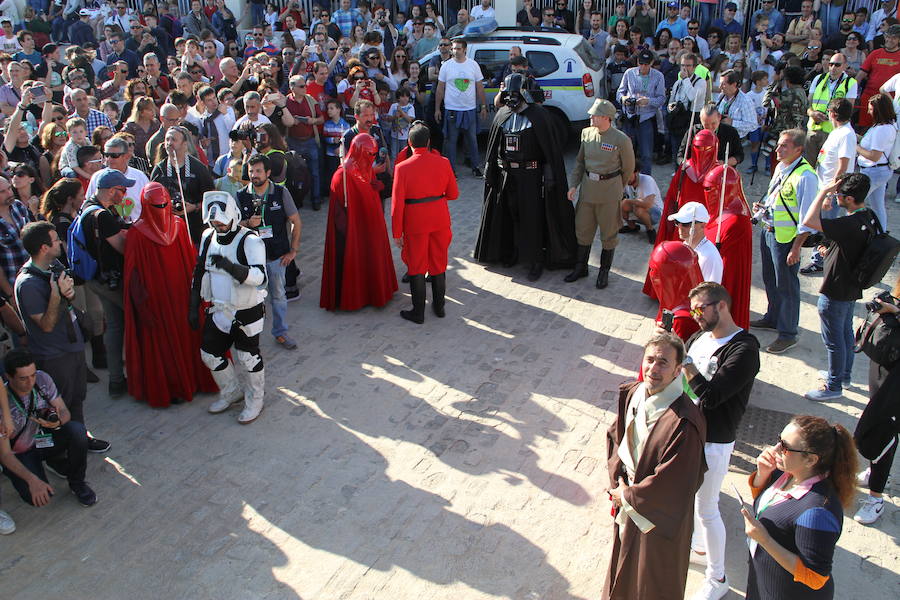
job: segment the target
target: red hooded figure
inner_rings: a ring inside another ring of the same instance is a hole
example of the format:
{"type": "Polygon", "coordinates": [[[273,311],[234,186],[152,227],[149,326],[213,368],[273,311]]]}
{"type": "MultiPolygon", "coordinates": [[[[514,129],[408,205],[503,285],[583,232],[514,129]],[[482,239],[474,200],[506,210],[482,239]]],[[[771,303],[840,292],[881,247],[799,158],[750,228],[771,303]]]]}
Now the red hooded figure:
{"type": "MultiPolygon", "coordinates": [[[[717,165],[718,147],[718,139],[714,132],[702,128],[694,137],[691,144],[689,156],[682,166],[684,170],[677,170],[671,182],[664,201],[663,210],[657,232],[656,244],[666,241],[680,241],[677,230],[673,222],[668,220],[668,215],[676,213],[685,203],[693,201],[704,204],[703,179],[708,172],[717,165]]],[[[648,274],[643,289],[643,293],[656,299],[648,274]]]]}
{"type": "Polygon", "coordinates": [[[690,302],[688,296],[691,289],[703,281],[697,256],[693,249],[681,242],[665,241],[656,246],[651,254],[649,262],[648,279],[653,287],[660,306],[656,321],[661,321],[663,308],[676,313],[672,331],[683,340],[687,340],[693,333],[699,330],[699,326],[690,314],[690,302]]]}
{"type": "Polygon", "coordinates": [[[745,329],[749,328],[749,309],[751,278],[752,250],[752,225],[750,221],[750,212],[743,190],[740,175],[733,167],[725,167],[720,165],[712,169],[703,179],[706,205],[711,217],[705,231],[706,237],[718,247],[723,263],[723,273],[722,284],[728,291],[732,298],[731,313],[736,324],[745,329]],[[724,201],[722,195],[723,179],[724,177],[724,201]],[[719,215],[720,201],[722,205],[722,214],[719,215]]]}
{"type": "Polygon", "coordinates": [[[145,186],[141,193],[142,213],[127,237],[125,255],[124,301],[125,305],[125,349],[129,394],[155,407],[168,407],[173,399],[189,401],[196,392],[210,393],[218,390],[208,369],[200,359],[201,330],[195,331],[187,326],[190,284],[197,254],[188,234],[185,222],[173,216],[169,192],[159,183],[153,182],[145,186]]]}
{"type": "Polygon", "coordinates": [[[332,178],[328,215],[320,297],[320,306],[328,310],[356,310],[368,305],[383,306],[389,301],[398,287],[379,191],[383,185],[375,178],[373,163],[378,150],[376,142],[370,135],[361,133],[354,137],[347,156],[332,178]]]}

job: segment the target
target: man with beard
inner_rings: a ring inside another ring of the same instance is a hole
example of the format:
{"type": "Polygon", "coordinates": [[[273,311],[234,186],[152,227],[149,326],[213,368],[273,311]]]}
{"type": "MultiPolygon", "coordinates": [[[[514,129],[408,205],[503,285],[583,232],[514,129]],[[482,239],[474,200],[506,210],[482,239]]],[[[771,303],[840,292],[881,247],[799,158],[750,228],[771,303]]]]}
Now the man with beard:
{"type": "Polygon", "coordinates": [[[706,435],[704,450],[707,470],[695,498],[694,531],[690,547],[699,553],[705,553],[706,575],[703,586],[694,598],[698,600],[718,600],[728,593],[729,586],[725,576],[726,531],[718,507],[720,489],[726,475],[738,428],[748,403],[754,380],[760,368],[759,343],[755,337],[735,323],[731,314],[731,298],[724,286],[711,282],[704,282],[692,289],[689,295],[692,316],[701,329],[686,342],[687,354],[682,366],[684,391],[702,411],[706,421],[706,435]]]}
{"type": "Polygon", "coordinates": [[[204,325],[200,354],[204,363],[210,370],[220,390],[219,398],[208,407],[208,412],[215,414],[224,412],[243,398],[244,408],[237,419],[240,424],[250,424],[263,411],[265,374],[263,361],[259,349],[259,337],[264,327],[266,287],[265,247],[262,239],[250,230],[240,225],[241,213],[235,199],[226,192],[208,191],[203,196],[203,222],[208,225],[200,244],[200,253],[194,270],[188,317],[192,329],[199,330],[201,299],[210,304],[204,325]],[[234,363],[243,368],[245,384],[242,390],[235,367],[226,356],[230,348],[234,363]]]}
{"type": "Polygon", "coordinates": [[[504,81],[503,106],[498,110],[492,124],[488,142],[485,181],[485,196],[480,230],[474,254],[477,260],[488,263],[501,261],[508,268],[523,260],[529,267],[528,281],[536,281],[541,275],[544,267],[552,268],[569,267],[575,262],[576,244],[573,207],[566,197],[566,176],[562,146],[549,115],[544,108],[534,102],[522,74],[512,73],[504,81]]]}
{"type": "Polygon", "coordinates": [[[372,136],[366,133],[359,133],[352,139],[348,155],[332,177],[328,214],[320,296],[320,306],[330,311],[337,310],[353,311],[368,305],[380,307],[388,302],[398,288],[387,232],[375,178],[373,165],[378,147],[372,136]]]}
{"type": "Polygon", "coordinates": [[[195,392],[209,393],[216,391],[215,383],[200,357],[201,332],[187,329],[183,325],[187,317],[191,275],[195,265],[196,254],[183,221],[174,217],[169,194],[159,182],[146,184],[141,193],[142,214],[126,237],[124,281],[126,367],[130,395],[155,407],[167,407],[173,402],[190,401],[195,392]]]}
{"type": "Polygon", "coordinates": [[[602,599],[607,600],[629,600],[640,598],[659,600],[682,600],[687,577],[693,516],[694,495],[701,486],[705,465],[703,450],[706,434],[706,423],[699,409],[683,391],[681,373],[685,352],[681,340],[671,333],[656,333],[645,346],[641,370],[643,381],[627,383],[619,387],[618,418],[607,432],[608,473],[611,487],[607,492],[613,504],[614,524],[612,553],[602,599]]]}

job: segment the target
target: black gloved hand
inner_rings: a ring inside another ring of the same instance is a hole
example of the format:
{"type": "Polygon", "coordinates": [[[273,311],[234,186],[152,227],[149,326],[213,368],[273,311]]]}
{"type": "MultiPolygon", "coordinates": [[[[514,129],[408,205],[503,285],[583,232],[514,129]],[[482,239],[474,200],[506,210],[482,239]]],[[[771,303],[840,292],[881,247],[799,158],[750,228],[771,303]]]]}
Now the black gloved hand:
{"type": "Polygon", "coordinates": [[[232,262],[230,259],[220,255],[212,255],[210,261],[214,266],[227,272],[235,279],[242,284],[246,280],[249,273],[249,267],[232,262]]]}
{"type": "Polygon", "coordinates": [[[188,312],[188,322],[192,330],[198,330],[200,325],[199,319],[200,301],[199,294],[191,293],[188,312]]]}

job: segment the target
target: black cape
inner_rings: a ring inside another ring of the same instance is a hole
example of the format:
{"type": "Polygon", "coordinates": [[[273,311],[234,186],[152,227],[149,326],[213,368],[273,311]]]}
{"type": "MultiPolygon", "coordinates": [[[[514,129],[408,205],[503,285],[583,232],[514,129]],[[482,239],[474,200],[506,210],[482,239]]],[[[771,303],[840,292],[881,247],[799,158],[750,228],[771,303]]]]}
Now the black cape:
{"type": "MultiPolygon", "coordinates": [[[[521,113],[531,121],[542,146],[542,153],[549,161],[545,164],[543,189],[538,192],[543,194],[545,209],[545,255],[544,266],[549,269],[570,267],[574,264],[577,246],[574,224],[574,207],[567,197],[567,179],[563,155],[563,146],[560,135],[554,130],[552,116],[540,105],[532,104],[521,113]]],[[[474,253],[474,259],[487,263],[505,261],[515,255],[513,225],[508,209],[503,203],[502,198],[507,175],[498,164],[503,133],[502,126],[514,113],[504,105],[497,112],[491,126],[486,155],[484,202],[480,230],[474,253]]]]}

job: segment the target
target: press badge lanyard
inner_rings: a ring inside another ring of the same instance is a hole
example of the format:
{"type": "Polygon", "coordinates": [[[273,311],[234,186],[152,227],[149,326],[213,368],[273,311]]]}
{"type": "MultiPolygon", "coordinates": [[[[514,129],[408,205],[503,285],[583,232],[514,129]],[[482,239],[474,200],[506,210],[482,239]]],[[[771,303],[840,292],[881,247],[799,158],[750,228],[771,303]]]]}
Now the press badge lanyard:
{"type": "MultiPolygon", "coordinates": [[[[15,393],[10,390],[7,384],[7,389],[10,393],[7,395],[11,396],[18,407],[26,415],[26,422],[22,431],[14,439],[10,440],[11,446],[24,431],[24,427],[28,427],[28,418],[37,413],[37,395],[33,387],[31,393],[31,401],[27,410],[15,393]]],[[[41,430],[34,434],[35,446],[40,449],[53,447],[54,443],[51,434],[41,430]]]]}
{"type": "Polygon", "coordinates": [[[265,214],[270,188],[271,190],[271,184],[270,182],[262,199],[262,207],[260,216],[261,220],[261,225],[256,229],[261,239],[266,239],[271,238],[273,234],[271,225],[265,225],[265,214]]]}

